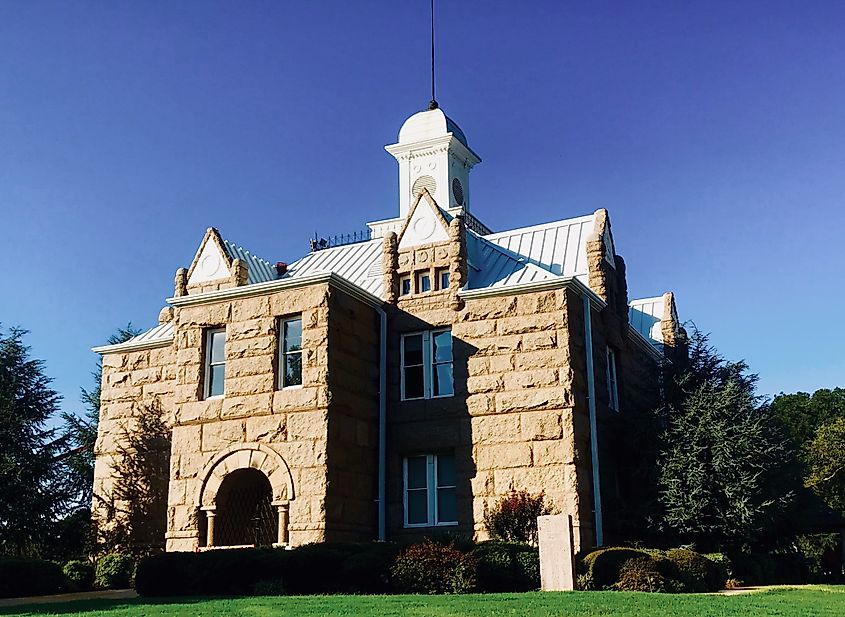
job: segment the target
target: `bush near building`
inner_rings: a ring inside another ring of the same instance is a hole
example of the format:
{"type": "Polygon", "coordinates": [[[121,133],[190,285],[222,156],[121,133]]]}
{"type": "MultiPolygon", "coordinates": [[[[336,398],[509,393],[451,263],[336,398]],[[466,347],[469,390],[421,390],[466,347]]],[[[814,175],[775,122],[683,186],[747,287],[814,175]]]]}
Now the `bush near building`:
{"type": "Polygon", "coordinates": [[[51,561],[35,558],[14,557],[10,558],[0,558],[0,598],[32,596],[60,593],[66,590],[66,581],[60,565],[51,561]]]}
{"type": "Polygon", "coordinates": [[[667,551],[638,549],[622,547],[609,547],[594,551],[584,556],[579,565],[579,588],[584,589],[663,592],[681,593],[718,591],[723,588],[728,577],[728,569],[723,562],[719,563],[689,549],[672,549],[667,551]]]}

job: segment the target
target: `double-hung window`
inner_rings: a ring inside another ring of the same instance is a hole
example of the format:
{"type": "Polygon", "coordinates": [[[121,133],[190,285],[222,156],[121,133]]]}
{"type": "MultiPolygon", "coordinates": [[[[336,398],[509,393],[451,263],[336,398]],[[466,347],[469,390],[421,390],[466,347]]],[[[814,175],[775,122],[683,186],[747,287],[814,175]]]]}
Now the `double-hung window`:
{"type": "Polygon", "coordinates": [[[445,329],[403,335],[401,349],[402,372],[401,377],[401,392],[403,400],[444,397],[453,395],[453,359],[451,330],[445,329]]]}
{"type": "Polygon", "coordinates": [[[404,461],[404,523],[406,527],[445,526],[457,524],[455,459],[452,454],[426,454],[406,457],[404,461]]]}
{"type": "Polygon", "coordinates": [[[607,381],[609,408],[614,411],[619,411],[619,405],[617,381],[617,368],[615,352],[612,348],[607,347],[606,360],[606,379],[607,381]]]}
{"type": "Polygon", "coordinates": [[[207,329],[205,343],[206,347],[205,352],[204,397],[205,399],[223,396],[225,389],[225,351],[226,333],[225,328],[207,329]]]}
{"type": "Polygon", "coordinates": [[[302,322],[301,317],[281,319],[280,328],[279,373],[279,387],[283,388],[302,385],[302,322]]]}

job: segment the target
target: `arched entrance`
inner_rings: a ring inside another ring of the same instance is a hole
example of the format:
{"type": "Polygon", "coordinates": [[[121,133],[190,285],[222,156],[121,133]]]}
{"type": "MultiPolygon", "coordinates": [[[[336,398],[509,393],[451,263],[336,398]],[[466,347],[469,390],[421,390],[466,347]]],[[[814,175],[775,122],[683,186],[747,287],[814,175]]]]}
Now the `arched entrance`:
{"type": "Polygon", "coordinates": [[[295,497],[293,480],[286,462],[274,449],[266,445],[252,442],[235,444],[218,453],[205,467],[201,474],[204,479],[198,493],[200,545],[204,547],[256,545],[288,545],[289,505],[295,497]]]}
{"type": "Polygon", "coordinates": [[[260,470],[249,468],[234,470],[225,476],[217,493],[216,528],[216,543],[223,546],[256,545],[270,545],[277,541],[277,517],[272,504],[272,488],[269,480],[260,470]]]}

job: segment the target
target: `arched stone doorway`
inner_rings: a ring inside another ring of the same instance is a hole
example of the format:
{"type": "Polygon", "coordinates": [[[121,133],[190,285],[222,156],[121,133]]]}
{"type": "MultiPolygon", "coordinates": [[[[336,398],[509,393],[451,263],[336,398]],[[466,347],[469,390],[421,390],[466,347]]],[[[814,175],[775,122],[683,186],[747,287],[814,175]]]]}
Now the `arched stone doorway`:
{"type": "Polygon", "coordinates": [[[269,480],[261,471],[250,467],[233,471],[225,476],[217,493],[216,506],[216,520],[215,543],[222,546],[234,546],[247,545],[266,546],[277,542],[277,516],[272,505],[272,490],[269,480]]]}
{"type": "Polygon", "coordinates": [[[288,545],[289,503],[295,498],[292,476],[285,460],[273,449],[266,445],[252,442],[233,445],[221,452],[207,464],[201,475],[204,479],[199,491],[198,500],[201,517],[200,528],[201,545],[208,547],[273,544],[288,545]]]}

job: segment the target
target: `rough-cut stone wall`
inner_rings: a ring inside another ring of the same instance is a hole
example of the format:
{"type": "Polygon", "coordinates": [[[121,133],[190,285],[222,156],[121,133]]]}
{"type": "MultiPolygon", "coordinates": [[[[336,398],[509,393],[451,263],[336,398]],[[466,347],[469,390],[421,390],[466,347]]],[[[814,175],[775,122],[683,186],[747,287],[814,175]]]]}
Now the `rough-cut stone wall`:
{"type": "MultiPolygon", "coordinates": [[[[123,439],[124,429],[133,430],[133,420],[142,405],[149,405],[162,410],[165,422],[172,423],[173,415],[173,395],[176,375],[175,356],[175,347],[171,344],[151,349],[105,354],[102,359],[103,369],[101,386],[100,415],[97,440],[95,446],[94,499],[91,515],[100,523],[109,526],[108,515],[103,499],[109,500],[112,494],[115,478],[114,462],[118,452],[118,443],[123,439]]],[[[126,504],[115,503],[119,510],[126,510],[126,504]]]]}
{"type": "Polygon", "coordinates": [[[355,541],[370,540],[376,538],[377,506],[377,475],[379,391],[379,322],[376,310],[341,291],[332,288],[329,300],[328,365],[330,397],[328,417],[328,449],[327,456],[328,480],[326,500],[326,539],[330,541],[355,541]]]}
{"type": "Polygon", "coordinates": [[[397,310],[391,315],[389,342],[390,413],[388,442],[389,454],[389,520],[392,533],[398,537],[430,533],[431,529],[403,529],[403,495],[402,458],[408,454],[454,452],[456,458],[459,531],[484,535],[483,512],[511,489],[545,492],[551,502],[563,512],[572,514],[581,536],[590,536],[592,523],[583,516],[590,508],[589,484],[579,486],[579,466],[589,465],[589,449],[585,457],[579,449],[590,438],[577,423],[578,402],[574,395],[569,318],[570,304],[581,300],[562,290],[468,300],[460,311],[450,309],[448,292],[400,299],[397,310]],[[453,397],[413,401],[399,401],[400,381],[399,350],[401,334],[444,326],[452,326],[455,393],[453,397]]]}
{"type": "Polygon", "coordinates": [[[194,550],[200,540],[197,510],[203,486],[215,457],[224,449],[236,447],[251,448],[251,444],[264,444],[280,455],[289,469],[293,494],[286,497],[290,500],[290,542],[295,545],[324,539],[325,530],[327,424],[329,400],[327,343],[328,339],[329,285],[316,285],[262,296],[180,308],[176,314],[176,342],[178,367],[174,401],[174,419],[168,523],[168,550],[194,550]],[[276,372],[279,318],[298,314],[302,315],[303,386],[276,390],[276,372]],[[204,333],[207,328],[226,326],[226,376],[224,398],[202,400],[204,333]]]}

